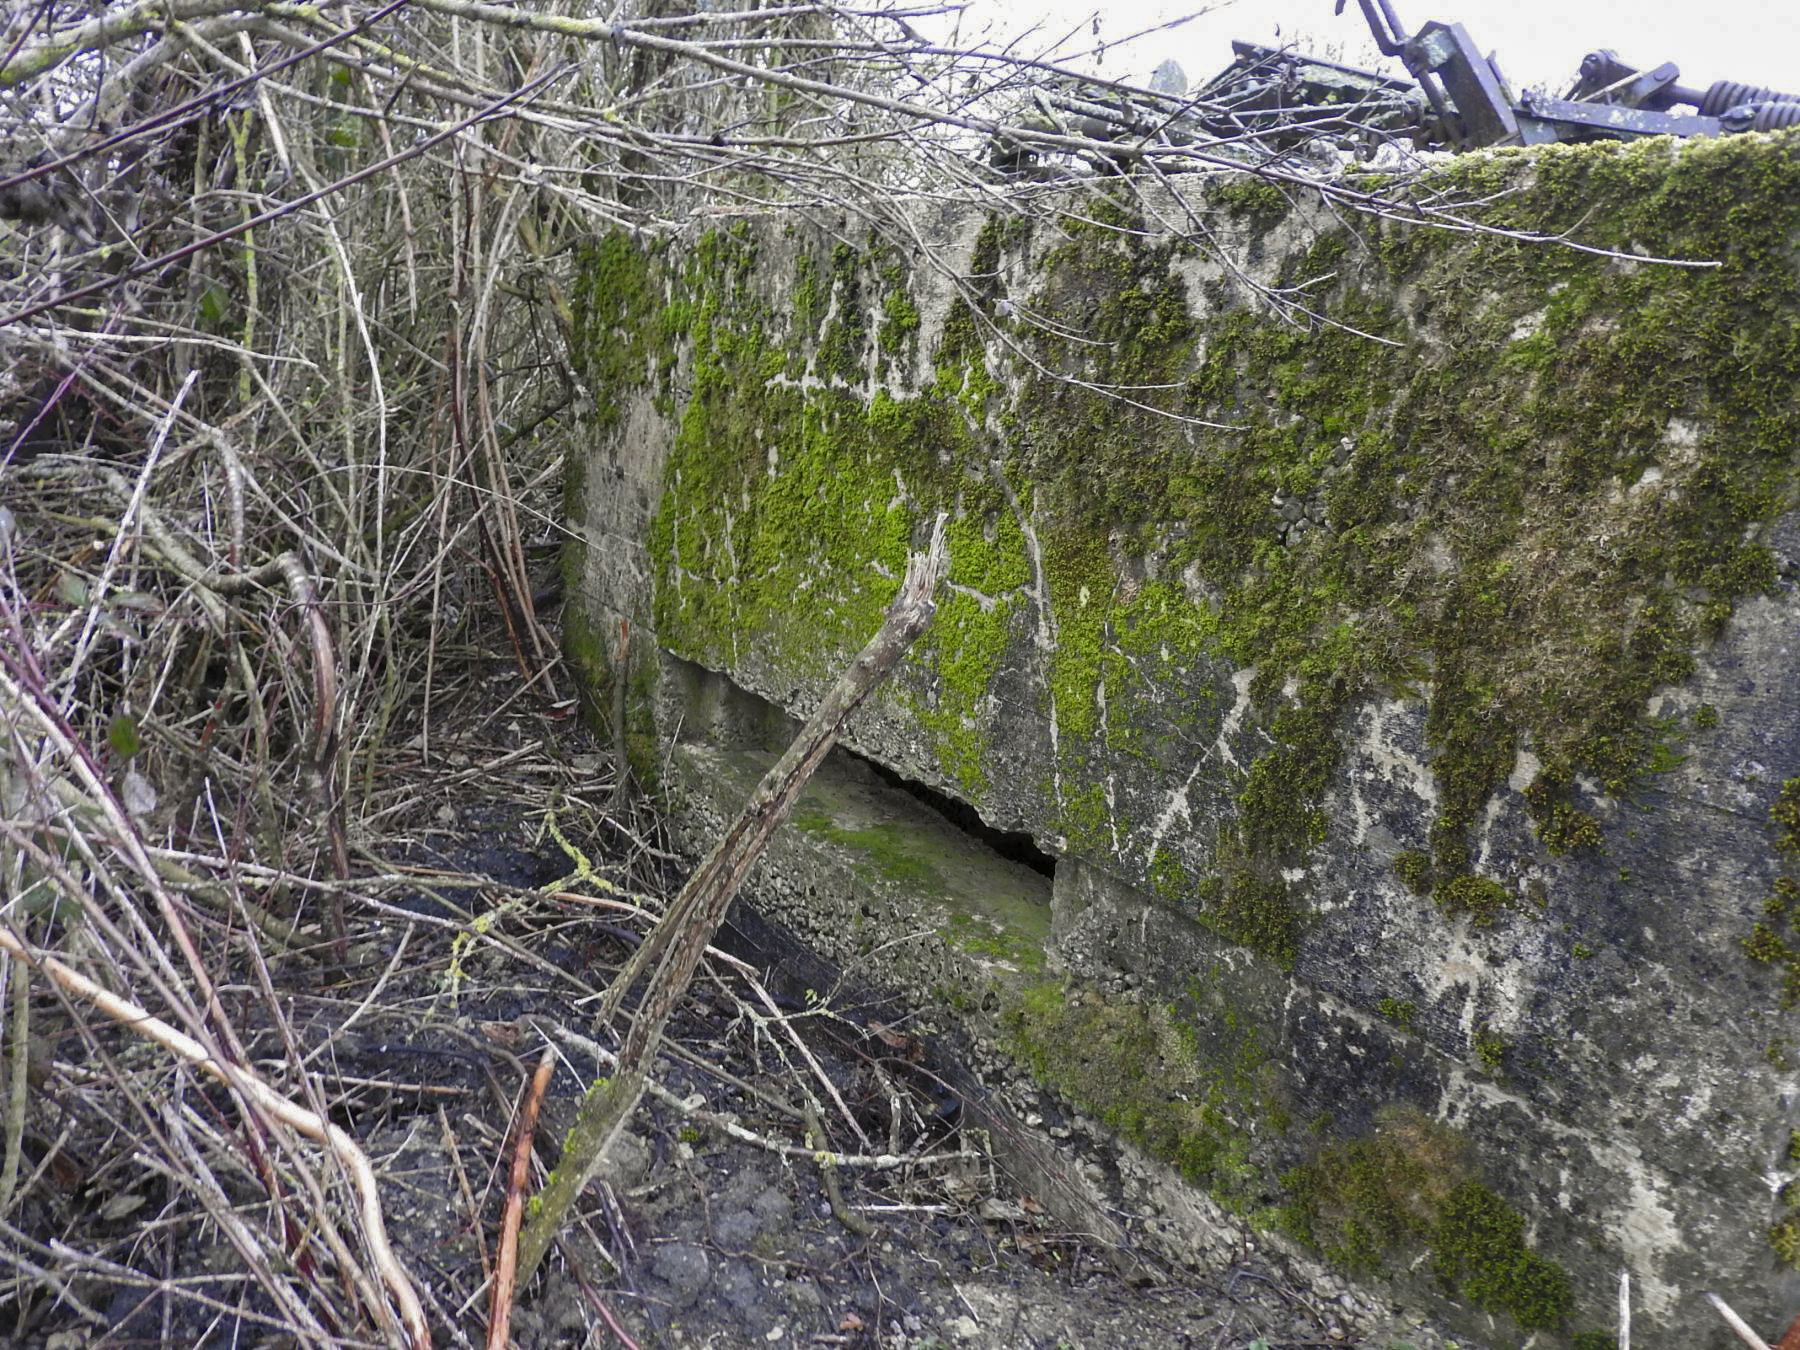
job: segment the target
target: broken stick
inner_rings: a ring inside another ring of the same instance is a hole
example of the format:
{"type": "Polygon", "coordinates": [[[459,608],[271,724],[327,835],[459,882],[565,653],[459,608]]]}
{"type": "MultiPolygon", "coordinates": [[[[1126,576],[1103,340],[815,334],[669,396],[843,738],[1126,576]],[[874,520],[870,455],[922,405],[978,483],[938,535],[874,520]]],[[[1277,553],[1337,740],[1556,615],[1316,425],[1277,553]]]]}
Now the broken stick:
{"type": "Polygon", "coordinates": [[[854,712],[893,669],[928,624],[935,610],[934,592],[946,565],[945,518],[939,515],[926,550],[911,555],[902,584],[879,631],[829,691],[782,758],[763,779],[730,828],[697,870],[609,989],[601,1005],[603,1021],[616,1014],[627,992],[654,965],[654,972],[624,1042],[613,1077],[597,1082],[586,1094],[566,1142],[561,1162],[546,1182],[520,1240],[517,1271],[519,1285],[528,1281],[640,1098],[666,1022],[684,994],[734,895],[854,712]]]}

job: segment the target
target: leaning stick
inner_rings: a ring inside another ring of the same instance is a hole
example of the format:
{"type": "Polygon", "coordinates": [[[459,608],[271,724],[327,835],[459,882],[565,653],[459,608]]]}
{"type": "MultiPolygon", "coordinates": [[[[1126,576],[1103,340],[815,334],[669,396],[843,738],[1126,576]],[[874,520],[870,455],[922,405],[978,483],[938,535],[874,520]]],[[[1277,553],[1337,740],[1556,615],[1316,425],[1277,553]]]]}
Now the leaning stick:
{"type": "Polygon", "coordinates": [[[696,871],[609,989],[601,1007],[603,1021],[616,1013],[626,992],[645,974],[653,971],[611,1076],[590,1088],[580,1106],[561,1161],[540,1193],[540,1207],[521,1235],[517,1278],[521,1284],[529,1280],[641,1097],[661,1035],[739,887],[856,710],[893,669],[934,616],[934,592],[946,565],[945,517],[938,516],[928,548],[909,557],[906,573],[882,626],[829,691],[780,761],[767,773],[727,832],[696,871]]]}
{"type": "Polygon", "coordinates": [[[423,1309],[406,1272],[393,1253],[387,1238],[374,1170],[359,1146],[344,1130],[284,1098],[245,1069],[223,1063],[192,1038],[128,1000],[115,995],[56,958],[32,949],[4,927],[0,927],[0,948],[48,975],[59,987],[90,1002],[115,1021],[149,1039],[253,1101],[272,1116],[303,1135],[327,1146],[347,1170],[358,1192],[362,1225],[373,1261],[398,1306],[407,1337],[414,1350],[430,1350],[430,1334],[423,1309]]]}

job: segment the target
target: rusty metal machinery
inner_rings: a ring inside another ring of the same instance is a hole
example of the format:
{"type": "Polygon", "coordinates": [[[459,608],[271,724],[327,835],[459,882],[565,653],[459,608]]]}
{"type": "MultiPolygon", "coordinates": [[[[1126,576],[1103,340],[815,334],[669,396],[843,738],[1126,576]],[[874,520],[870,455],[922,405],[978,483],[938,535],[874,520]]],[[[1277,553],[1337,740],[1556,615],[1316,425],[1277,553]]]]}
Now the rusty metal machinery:
{"type": "MultiPolygon", "coordinates": [[[[1034,89],[1019,128],[1107,142],[1117,149],[1085,155],[1097,172],[1122,172],[1153,151],[1163,172],[1180,172],[1188,150],[1266,162],[1272,156],[1317,153],[1369,157],[1385,143],[1421,150],[1465,151],[1495,146],[1660,136],[1708,136],[1800,126],[1800,95],[1724,80],[1699,90],[1682,84],[1674,62],[1639,70],[1607,48],[1586,55],[1570,88],[1560,98],[1529,91],[1515,95],[1493,54],[1484,55],[1464,25],[1433,20],[1408,34],[1389,0],[1356,0],[1381,52],[1402,61],[1411,79],[1390,76],[1287,50],[1234,41],[1234,62],[1215,77],[1189,90],[1176,64],[1165,61],[1148,91],[1097,81],[1057,81],[1034,89]]],[[[1031,144],[1002,135],[990,151],[993,166],[1008,174],[1057,172],[1031,144]]]]}
{"type": "MultiPolygon", "coordinates": [[[[1461,150],[1503,145],[1667,135],[1710,136],[1745,131],[1772,131],[1800,124],[1800,96],[1729,81],[1717,81],[1702,92],[1679,84],[1680,68],[1669,62],[1646,72],[1625,64],[1610,48],[1591,53],[1584,59],[1572,89],[1561,99],[1529,93],[1514,97],[1492,54],[1484,57],[1462,24],[1430,21],[1409,37],[1397,18],[1391,0],[1357,0],[1379,48],[1386,55],[1399,57],[1429,100],[1438,125],[1420,128],[1426,141],[1461,150]]],[[[1336,0],[1336,11],[1342,13],[1346,0],[1336,0]]]]}

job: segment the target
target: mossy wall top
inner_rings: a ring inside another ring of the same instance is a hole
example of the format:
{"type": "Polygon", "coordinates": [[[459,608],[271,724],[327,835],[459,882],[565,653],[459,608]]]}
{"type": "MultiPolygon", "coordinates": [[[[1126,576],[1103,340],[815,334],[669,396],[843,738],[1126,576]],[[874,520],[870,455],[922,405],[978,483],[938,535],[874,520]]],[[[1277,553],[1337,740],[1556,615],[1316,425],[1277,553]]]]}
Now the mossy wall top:
{"type": "Polygon", "coordinates": [[[862,750],[1180,909],[1231,952],[1366,1014],[1405,1005],[1408,1034],[1564,1122],[1621,1091],[1644,1110],[1625,1131],[1642,1157],[1701,1146],[1747,1170],[1756,1261],[1762,1262],[1792,1069],[1779,1062],[1786,1005],[1800,989],[1800,905],[1764,909],[1782,874],[1766,816],[1800,766],[1800,689],[1784,651],[1795,620],[1794,476],[1800,439],[1800,139],[1748,137],[1495,153],[1452,161],[1406,192],[1352,177],[1334,201],[1252,180],[1074,191],[1034,215],[922,210],[915,230],[932,252],[764,220],[657,247],[607,238],[589,251],[577,333],[603,440],[572,486],[572,515],[606,523],[577,554],[577,627],[613,612],[649,624],[659,645],[801,711],[875,628],[913,546],[939,511],[950,513],[951,570],[937,621],[851,739],[862,750]],[[1694,1022],[1669,1032],[1750,1115],[1731,1124],[1647,1123],[1659,1106],[1618,1076],[1648,1045],[1650,996],[1694,1022]],[[1385,214],[1352,208],[1385,192],[1385,214]]]}
{"type": "MultiPolygon", "coordinates": [[[[1425,702],[1437,817],[1408,844],[1408,880],[1486,922],[1507,902],[1473,867],[1471,829],[1528,751],[1524,804],[1551,854],[1603,844],[1595,800],[1625,798],[1678,754],[1693,725],[1649,715],[1655,690],[1684,680],[1740,600],[1777,582],[1766,527],[1788,506],[1800,409],[1791,396],[1800,350],[1789,202],[1800,183],[1795,145],[1742,138],[1672,152],[1665,142],[1457,162],[1434,191],[1451,201],[1502,200],[1457,212],[1497,232],[1476,234],[1289,205],[1268,185],[1199,193],[1208,225],[1255,287],[1191,241],[1147,230],[1124,191],[1071,201],[1059,226],[988,220],[950,294],[888,252],[738,229],[654,261],[615,238],[593,252],[583,338],[605,420],[632,385],[670,382],[678,349],[691,379],[649,540],[656,633],[671,650],[775,689],[825,678],[873,631],[922,521],[952,512],[952,581],[943,614],[892,707],[964,796],[1081,852],[1094,852],[1203,914],[1232,900],[1206,894],[1205,876],[1249,877],[1267,891],[1318,843],[1347,713],[1374,694],[1416,695],[1425,702]],[[1184,795],[1132,802],[1131,780],[1160,780],[1191,766],[1206,781],[1184,795]],[[1649,264],[1501,232],[1576,229],[1582,244],[1677,261],[1649,264]],[[1045,754],[1016,755],[997,741],[1010,699],[1045,754]],[[1222,805],[1195,829],[1202,785],[1222,805]]],[[[1284,961],[1294,956],[1293,905],[1268,894],[1244,934],[1284,961]]]]}

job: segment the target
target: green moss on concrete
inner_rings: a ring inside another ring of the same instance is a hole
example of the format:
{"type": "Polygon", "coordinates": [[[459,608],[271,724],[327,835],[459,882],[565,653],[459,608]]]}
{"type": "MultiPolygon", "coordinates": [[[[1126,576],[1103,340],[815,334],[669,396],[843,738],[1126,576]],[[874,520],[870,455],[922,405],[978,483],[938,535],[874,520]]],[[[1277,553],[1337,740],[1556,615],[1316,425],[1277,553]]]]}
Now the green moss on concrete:
{"type": "Polygon", "coordinates": [[[796,338],[807,339],[816,337],[818,326],[823,319],[827,298],[820,284],[817,266],[811,256],[803,252],[795,258],[792,294],[793,313],[796,321],[796,338]]]}
{"type": "MultiPolygon", "coordinates": [[[[706,242],[707,262],[688,271],[694,386],[669,460],[669,486],[651,530],[659,639],[685,657],[729,666],[751,647],[773,668],[821,679],[842,665],[878,627],[916,535],[935,510],[950,511],[950,590],[917,652],[935,678],[905,695],[936,750],[945,775],[973,800],[984,793],[989,687],[1008,645],[1021,589],[1029,579],[1020,524],[992,469],[979,466],[969,403],[985,400],[980,373],[968,374],[954,398],[899,399],[880,391],[868,402],[840,387],[862,382],[868,326],[864,260],[846,246],[836,249],[802,310],[828,312],[810,371],[830,387],[803,387],[784,378],[794,365],[777,340],[779,322],[766,303],[733,279],[750,272],[750,244],[712,236],[706,242]]],[[[884,330],[897,339],[917,328],[917,315],[891,267],[885,273],[884,330]]]]}
{"type": "Polygon", "coordinates": [[[1393,865],[1396,874],[1409,891],[1417,895],[1429,894],[1431,890],[1431,860],[1428,854],[1417,850],[1406,850],[1395,856],[1393,865]]]}
{"type": "Polygon", "coordinates": [[[937,615],[921,641],[921,653],[938,678],[927,692],[910,700],[915,716],[933,738],[941,768],[971,802],[982,800],[988,786],[985,764],[990,687],[1012,639],[1015,614],[1020,610],[1030,575],[1021,528],[1000,492],[987,483],[966,483],[946,532],[949,560],[947,593],[940,598],[937,615]]]}
{"type": "Polygon", "coordinates": [[[1404,1031],[1410,1033],[1413,1029],[1418,1006],[1410,1000],[1398,1000],[1391,997],[1383,997],[1378,1004],[1378,1010],[1383,1017],[1404,1031]]]}
{"type": "Polygon", "coordinates": [[[915,518],[906,501],[897,500],[891,468],[873,442],[869,411],[852,395],[828,391],[811,394],[777,383],[786,361],[762,318],[725,312],[725,297],[702,282],[694,327],[694,391],[671,451],[669,487],[648,541],[661,576],[656,596],[658,637],[684,654],[715,663],[731,661],[738,643],[767,643],[772,657],[808,672],[821,672],[838,652],[854,649],[877,629],[903,569],[915,518]]]}
{"type": "Polygon", "coordinates": [[[1276,1226],[1333,1263],[1359,1274],[1372,1274],[1412,1249],[1423,1246],[1446,1199],[1471,1172],[1467,1149],[1459,1135],[1416,1112],[1397,1108],[1384,1113],[1376,1131],[1369,1136],[1329,1144],[1312,1159],[1285,1174],[1282,1180],[1288,1199],[1276,1216],[1276,1226]]]}
{"type": "MultiPolygon", "coordinates": [[[[1776,880],[1769,896],[1762,903],[1763,916],[1745,942],[1745,953],[1754,961],[1774,967],[1780,972],[1782,1007],[1791,1008],[1800,1002],[1800,878],[1792,871],[1784,871],[1776,880]]],[[[1800,871],[1800,789],[1800,777],[1786,780],[1768,814],[1776,830],[1775,849],[1784,866],[1800,871]]]]}
{"type": "MultiPolygon", "coordinates": [[[[1043,601],[1024,583],[957,594],[904,690],[948,777],[973,797],[989,791],[993,760],[984,736],[994,672],[1041,659],[1059,753],[1044,775],[1042,813],[1078,850],[1097,850],[1195,912],[1236,896],[1288,913],[1216,920],[1284,961],[1304,942],[1304,890],[1289,883],[1330,825],[1324,809],[1350,718],[1375,691],[1422,696],[1439,802],[1427,837],[1400,841],[1446,913],[1497,924],[1515,909],[1499,882],[1475,874],[1470,836],[1528,748],[1542,766],[1523,803],[1550,852],[1600,850],[1614,806],[1676,757],[1670,729],[1645,713],[1655,689],[1681,679],[1736,603],[1774,578],[1761,530],[1790,500],[1800,413],[1783,394],[1800,374],[1799,296],[1783,204],[1800,190],[1800,156],[1789,142],[1740,138],[1707,144],[1605,146],[1459,159],[1427,189],[1485,202],[1490,224],[1609,240],[1648,254],[1720,261],[1719,268],[1656,268],[1542,244],[1360,221],[1357,235],[1328,229],[1280,271],[1325,321],[1299,327],[1262,315],[1217,282],[1198,317],[1173,250],[1142,240],[1126,199],[1095,198],[1065,245],[1021,268],[1012,226],[990,222],[924,368],[930,384],[915,398],[864,397],[871,365],[916,333],[904,276],[844,248],[813,265],[789,314],[759,296],[744,240],[701,249],[669,304],[692,335],[695,384],[653,539],[659,638],[719,665],[755,650],[775,669],[820,673],[875,626],[907,546],[930,511],[951,510],[972,557],[988,544],[1028,574],[1027,527],[1043,545],[1043,601]],[[1225,673],[1255,667],[1244,746],[1255,746],[1221,837],[1174,842],[1121,815],[1113,785],[1126,773],[1165,777],[1212,745],[1225,673]],[[1028,305],[1083,341],[1003,317],[1007,278],[1030,274],[1028,305]],[[1030,360],[991,340],[997,324],[1030,360]]],[[[1277,195],[1249,182],[1223,189],[1222,209],[1274,212],[1277,195]]],[[[628,381],[648,361],[597,351],[589,364],[628,381]]],[[[627,283],[618,313],[656,308],[627,283]]]]}
{"type": "Polygon", "coordinates": [[[1574,1302],[1567,1272],[1529,1247],[1522,1217],[1476,1177],[1470,1149],[1456,1132],[1411,1109],[1395,1108],[1383,1112],[1373,1134],[1329,1145],[1312,1160],[1283,1176],[1289,1199],[1277,1215],[1276,1225],[1335,1264],[1360,1275],[1408,1267],[1422,1252],[1444,1289],[1492,1313],[1509,1315],[1525,1333],[1561,1327],[1574,1302]]]}
{"type": "Polygon", "coordinates": [[[940,931],[947,942],[956,949],[985,960],[1000,962],[1028,975],[1041,976],[1046,968],[1043,934],[1020,930],[1012,926],[963,913],[952,914],[948,928],[940,931]]]}
{"type": "Polygon", "coordinates": [[[1491,878],[1462,873],[1439,882],[1432,888],[1432,898],[1441,910],[1450,915],[1469,915],[1476,927],[1492,926],[1514,903],[1516,898],[1513,892],[1491,878]]]}
{"type": "Polygon", "coordinates": [[[578,260],[579,283],[573,297],[573,341],[596,399],[591,418],[602,431],[617,422],[623,397],[649,379],[648,365],[652,357],[672,356],[670,334],[654,320],[662,304],[652,272],[653,256],[623,233],[613,233],[583,247],[578,260]]]}
{"type": "MultiPolygon", "coordinates": [[[[1429,362],[1323,326],[1306,333],[1232,313],[1207,324],[1185,402],[1148,391],[1192,350],[1155,252],[1114,235],[1108,252],[1091,239],[1045,285],[1042,300],[1084,332],[1110,338],[1121,315],[1158,345],[1117,342],[1095,372],[1153,405],[1240,424],[1239,433],[1157,431],[1153,412],[1047,381],[1037,390],[1043,485],[1069,479],[1070,509],[1129,557],[1143,501],[1160,503],[1158,548],[1197,565],[1222,598],[1212,627],[1226,655],[1256,664],[1266,694],[1303,684],[1289,706],[1269,706],[1280,745],[1249,771],[1240,839],[1252,857],[1303,849],[1319,834],[1318,800],[1338,756],[1335,712],[1378,682],[1405,689],[1426,678],[1441,809],[1430,843],[1445,908],[1492,922],[1502,913],[1496,887],[1471,873],[1467,833],[1528,742],[1547,766],[1526,801],[1548,847],[1560,852],[1601,846],[1600,815],[1580,801],[1579,773],[1615,797],[1670,760],[1666,741],[1642,710],[1655,686],[1686,677],[1694,650],[1737,598],[1769,584],[1767,550],[1742,535],[1780,505],[1792,441],[1703,345],[1661,330],[1697,331],[1687,293],[1703,296],[1719,326],[1738,326],[1744,285],[1763,307],[1761,360],[1792,364],[1774,314],[1794,309],[1791,269],[1781,266],[1779,194],[1796,186],[1792,152],[1696,146],[1671,163],[1662,148],[1558,152],[1547,186],[1508,194],[1507,213],[1546,221],[1601,200],[1627,217],[1639,248],[1723,257],[1721,273],[1647,268],[1621,270],[1556,248],[1432,239],[1405,253],[1402,278],[1422,288],[1421,318],[1446,345],[1429,362]],[[1750,247],[1709,226],[1690,231],[1642,203],[1646,183],[1720,182],[1759,156],[1764,197],[1750,247]],[[1275,495],[1321,501],[1331,533],[1315,529],[1296,546],[1267,504],[1275,495]],[[1681,419],[1715,427],[1722,416],[1734,429],[1707,436],[1699,472],[1662,450],[1681,419]],[[1302,683],[1301,663],[1326,634],[1340,634],[1328,682],[1302,683]],[[1663,457],[1686,478],[1680,492],[1640,480],[1663,457]],[[1731,463],[1727,446],[1741,434],[1759,444],[1758,465],[1731,463]],[[1209,441],[1204,455],[1157,453],[1185,435],[1209,441]],[[1339,435],[1355,438],[1348,472],[1331,474],[1339,435]],[[1597,558],[1596,519],[1617,520],[1597,558]]],[[[1059,708],[1086,709],[1082,688],[1103,678],[1091,615],[1061,663],[1059,708]]],[[[1327,293],[1329,314],[1375,334],[1396,331],[1395,317],[1340,279],[1327,293]]],[[[1289,269],[1296,281],[1345,270],[1346,240],[1328,237],[1289,269]]]]}
{"type": "Polygon", "coordinates": [[[882,279],[888,288],[883,300],[880,324],[876,341],[882,353],[895,358],[910,357],[916,344],[915,337],[921,322],[920,314],[905,286],[904,274],[898,266],[892,265],[882,270],[882,279]]]}
{"type": "MultiPolygon", "coordinates": [[[[1051,929],[1049,883],[1035,872],[998,857],[925,806],[891,800],[874,812],[863,776],[842,774],[828,767],[810,780],[789,822],[792,828],[816,841],[867,886],[885,894],[954,947],[991,964],[1010,966],[1018,978],[1042,974],[1051,929]]],[[[767,762],[754,756],[744,759],[707,760],[714,793],[733,800],[749,795],[767,762]]],[[[990,970],[997,987],[1009,983],[990,970]]]]}
{"type": "Polygon", "coordinates": [[[1101,701],[1102,648],[1107,622],[1113,607],[1115,578],[1105,539],[1081,532],[1059,532],[1043,539],[1045,577],[1049,594],[1049,606],[1055,621],[1053,654],[1048,679],[1050,710],[1060,738],[1071,746],[1069,753],[1080,765],[1086,763],[1090,745],[1098,733],[1101,701]]]}
{"type": "Polygon", "coordinates": [[[1451,1192],[1438,1211],[1431,1233],[1432,1270],[1445,1285],[1489,1312],[1508,1314],[1525,1331],[1555,1328],[1563,1322],[1573,1306],[1573,1293],[1565,1269],[1531,1250],[1525,1239],[1524,1219],[1493,1192],[1476,1182],[1464,1182],[1451,1192]]]}
{"type": "Polygon", "coordinates": [[[841,243],[834,248],[831,259],[831,316],[826,324],[813,366],[815,375],[828,381],[860,387],[867,374],[868,318],[864,306],[863,281],[859,255],[849,245],[841,243]]]}
{"type": "Polygon", "coordinates": [[[1471,1047],[1481,1068],[1490,1075],[1499,1075],[1503,1072],[1508,1045],[1504,1037],[1486,1027],[1477,1027],[1471,1037],[1471,1047]]]}
{"type": "Polygon", "coordinates": [[[1779,853],[1791,856],[1800,856],[1800,777],[1785,781],[1776,801],[1770,809],[1770,819],[1778,831],[1775,847],[1779,853]]]}
{"type": "Polygon", "coordinates": [[[1523,795],[1527,811],[1535,823],[1539,836],[1550,853],[1558,855],[1585,848],[1597,849],[1604,843],[1601,823],[1591,814],[1576,807],[1571,800],[1572,788],[1568,773],[1557,774],[1541,773],[1526,788],[1523,795]]]}
{"type": "Polygon", "coordinates": [[[1206,1185],[1226,1206],[1247,1214],[1267,1204],[1266,1182],[1254,1158],[1257,1136],[1282,1116],[1267,1058],[1253,1031],[1227,1016],[1205,1016],[1186,1004],[1144,1005],[1119,1002],[1053,981],[1030,986],[1002,1017],[1013,1051],[1042,1080],[1196,1184],[1206,1185]]]}
{"type": "Polygon", "coordinates": [[[1274,184],[1249,174],[1243,174],[1223,181],[1211,192],[1211,200],[1230,211],[1238,212],[1257,220],[1271,223],[1286,215],[1290,207],[1286,194],[1274,184]]]}
{"type": "Polygon", "coordinates": [[[1287,971],[1293,968],[1297,955],[1302,923],[1285,880],[1260,876],[1246,868],[1235,868],[1220,876],[1207,878],[1195,888],[1202,906],[1197,916],[1202,924],[1226,939],[1259,952],[1287,971]]]}
{"type": "Polygon", "coordinates": [[[848,829],[838,826],[828,813],[814,811],[796,811],[791,820],[795,828],[855,851],[867,857],[874,870],[887,879],[917,890],[927,897],[941,895],[945,888],[943,878],[927,858],[929,847],[903,825],[885,823],[863,829],[848,829]]]}
{"type": "Polygon", "coordinates": [[[1782,1193],[1784,1207],[1787,1211],[1784,1217],[1770,1227],[1767,1234],[1769,1243],[1777,1258],[1793,1269],[1800,1270],[1800,1198],[1793,1196],[1794,1187],[1790,1185],[1782,1193]]]}

